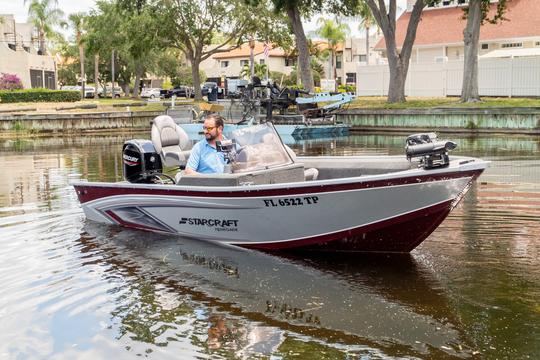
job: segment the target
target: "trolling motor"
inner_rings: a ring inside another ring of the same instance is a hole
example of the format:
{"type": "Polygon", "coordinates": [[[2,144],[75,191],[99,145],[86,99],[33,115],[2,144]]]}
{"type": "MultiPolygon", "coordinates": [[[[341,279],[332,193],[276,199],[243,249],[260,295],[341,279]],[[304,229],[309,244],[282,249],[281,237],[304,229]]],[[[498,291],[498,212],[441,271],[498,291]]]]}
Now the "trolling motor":
{"type": "Polygon", "coordinates": [[[457,147],[457,143],[446,140],[438,140],[436,133],[420,133],[418,134],[414,134],[407,137],[405,149],[407,158],[410,162],[414,158],[420,158],[420,166],[426,169],[431,169],[441,167],[445,167],[449,165],[449,158],[448,153],[457,147]]]}

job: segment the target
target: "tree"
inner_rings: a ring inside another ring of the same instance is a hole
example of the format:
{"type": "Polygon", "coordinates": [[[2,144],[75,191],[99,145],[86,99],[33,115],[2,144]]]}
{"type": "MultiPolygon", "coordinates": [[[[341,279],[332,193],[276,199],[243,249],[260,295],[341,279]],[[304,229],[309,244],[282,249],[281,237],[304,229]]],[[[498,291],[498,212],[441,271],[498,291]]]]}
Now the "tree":
{"type": "Polygon", "coordinates": [[[159,30],[162,25],[161,18],[157,17],[153,6],[146,0],[139,0],[135,1],[125,0],[118,0],[118,7],[122,15],[126,20],[127,48],[129,55],[133,60],[135,67],[135,82],[133,92],[133,97],[139,97],[139,88],[141,80],[146,71],[146,60],[155,50],[163,48],[162,43],[156,36],[159,30]]]}
{"type": "Polygon", "coordinates": [[[85,95],[85,87],[86,77],[84,64],[85,60],[84,47],[83,35],[85,19],[85,15],[82,13],[73,13],[69,15],[68,19],[75,32],[75,38],[76,42],[79,52],[80,72],[81,84],[81,99],[84,99],[85,95]]]}
{"type": "Polygon", "coordinates": [[[349,28],[346,24],[337,24],[333,21],[329,19],[319,18],[317,22],[321,27],[316,31],[320,36],[327,40],[331,56],[330,57],[331,71],[330,76],[337,80],[336,59],[336,55],[337,45],[344,42],[346,37],[346,33],[351,30],[349,28]]]}
{"type": "Polygon", "coordinates": [[[409,18],[406,35],[400,51],[396,42],[396,0],[389,0],[389,6],[387,7],[384,0],[364,0],[369,7],[378,25],[381,29],[384,35],[390,72],[390,78],[388,96],[388,102],[392,103],[399,102],[405,102],[405,83],[410,59],[418,25],[423,8],[428,5],[439,1],[435,0],[416,0],[409,18]]]}
{"type": "Polygon", "coordinates": [[[372,12],[370,8],[365,1],[359,2],[358,13],[361,18],[360,25],[365,29],[366,35],[366,64],[369,65],[370,61],[370,50],[369,46],[370,42],[369,39],[370,33],[370,29],[376,22],[372,12]]]}
{"type": "MultiPolygon", "coordinates": [[[[122,52],[127,42],[126,36],[123,30],[127,27],[124,25],[126,18],[120,14],[118,7],[114,4],[106,1],[97,1],[95,9],[91,10],[86,20],[86,28],[85,45],[87,53],[94,54],[94,79],[96,86],[100,84],[104,91],[107,89],[106,84],[108,80],[112,80],[111,67],[111,57],[113,50],[122,52]]],[[[129,89],[124,85],[125,93],[129,95],[129,89]]],[[[130,82],[128,77],[128,83],[130,82]]]]}
{"type": "Polygon", "coordinates": [[[267,65],[265,64],[254,63],[253,66],[253,73],[250,65],[245,65],[242,69],[239,75],[243,78],[251,78],[252,74],[258,76],[259,78],[263,78],[266,75],[267,65]]]}
{"type": "Polygon", "coordinates": [[[486,21],[493,24],[506,19],[503,17],[506,10],[507,0],[499,0],[496,10],[493,17],[489,18],[490,0],[469,0],[469,6],[464,10],[467,23],[464,32],[464,68],[462,90],[460,102],[476,102],[480,101],[478,86],[478,50],[480,27],[486,21]]]}
{"type": "MultiPolygon", "coordinates": [[[[247,5],[241,0],[158,0],[155,10],[156,16],[160,17],[163,21],[158,35],[167,46],[181,50],[191,65],[193,82],[196,89],[200,88],[199,68],[201,62],[217,53],[229,51],[238,47],[247,41],[247,36],[252,35],[256,37],[261,28],[265,28],[265,23],[271,23],[272,27],[281,28],[280,23],[275,21],[275,17],[271,13],[263,0],[253,8],[247,5]],[[218,31],[222,41],[216,42],[218,31]]],[[[201,92],[196,90],[195,95],[196,100],[201,99],[201,92]]]]}
{"type": "MultiPolygon", "coordinates": [[[[64,12],[56,7],[58,3],[58,0],[31,0],[28,11],[28,19],[36,28],[38,32],[39,50],[39,54],[46,55],[46,47],[45,42],[47,38],[51,38],[57,35],[53,28],[56,25],[61,25],[64,12]]],[[[26,0],[24,0],[24,4],[26,5],[26,0]]]]}

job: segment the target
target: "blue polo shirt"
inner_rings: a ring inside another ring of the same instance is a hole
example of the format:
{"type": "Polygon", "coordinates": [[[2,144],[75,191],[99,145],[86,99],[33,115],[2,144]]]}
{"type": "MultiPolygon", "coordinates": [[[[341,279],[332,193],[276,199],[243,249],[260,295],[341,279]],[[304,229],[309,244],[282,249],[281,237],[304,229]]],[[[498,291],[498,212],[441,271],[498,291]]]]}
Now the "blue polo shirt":
{"type": "Polygon", "coordinates": [[[195,171],[201,173],[223,173],[226,162],[223,153],[218,151],[208,143],[206,139],[203,139],[193,146],[191,153],[186,166],[195,171]]]}

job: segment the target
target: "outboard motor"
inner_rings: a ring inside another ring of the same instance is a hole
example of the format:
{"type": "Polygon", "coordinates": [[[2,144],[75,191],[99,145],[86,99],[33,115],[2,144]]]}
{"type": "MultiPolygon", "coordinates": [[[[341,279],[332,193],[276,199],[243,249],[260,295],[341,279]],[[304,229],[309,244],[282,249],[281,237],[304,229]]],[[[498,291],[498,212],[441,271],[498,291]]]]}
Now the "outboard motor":
{"type": "Polygon", "coordinates": [[[148,140],[134,139],[125,142],[123,146],[122,156],[123,160],[123,174],[126,181],[133,183],[152,183],[157,174],[161,175],[163,168],[160,156],[156,151],[152,141],[148,140]]]}
{"type": "Polygon", "coordinates": [[[412,158],[420,158],[420,166],[426,169],[431,169],[441,167],[449,166],[449,158],[448,153],[457,147],[457,143],[446,140],[438,140],[436,133],[421,133],[419,134],[414,134],[407,137],[406,141],[406,145],[405,149],[407,158],[410,162],[412,158]]]}

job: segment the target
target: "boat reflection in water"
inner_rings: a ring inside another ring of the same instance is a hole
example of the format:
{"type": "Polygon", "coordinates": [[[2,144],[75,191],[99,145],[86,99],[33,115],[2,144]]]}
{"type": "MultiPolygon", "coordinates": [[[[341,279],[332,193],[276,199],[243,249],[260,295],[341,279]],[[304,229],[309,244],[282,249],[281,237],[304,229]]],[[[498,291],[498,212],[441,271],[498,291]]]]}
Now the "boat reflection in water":
{"type": "Polygon", "coordinates": [[[119,338],[127,334],[135,341],[167,347],[178,341],[187,341],[205,352],[248,358],[255,355],[279,354],[292,348],[308,348],[310,352],[319,350],[368,355],[377,357],[397,356],[430,358],[471,357],[475,351],[440,286],[427,266],[410,255],[319,255],[288,254],[283,256],[159,234],[150,234],[88,222],[80,239],[84,252],[100,252],[108,270],[106,277],[122,277],[132,287],[131,296],[139,296],[136,307],[127,305],[124,298],[118,301],[118,309],[114,314],[121,323],[119,338]]]}

